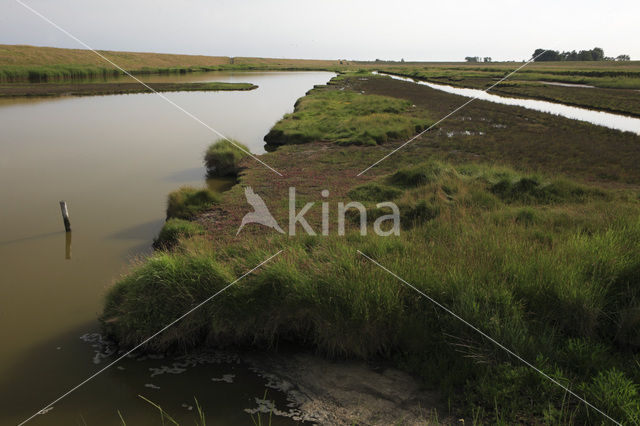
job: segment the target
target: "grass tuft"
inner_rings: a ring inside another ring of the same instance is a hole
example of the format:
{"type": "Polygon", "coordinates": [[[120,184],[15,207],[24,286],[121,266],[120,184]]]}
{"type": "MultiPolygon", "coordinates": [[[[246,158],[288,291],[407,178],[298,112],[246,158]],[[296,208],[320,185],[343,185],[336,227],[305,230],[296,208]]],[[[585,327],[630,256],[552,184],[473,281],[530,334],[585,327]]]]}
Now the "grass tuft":
{"type": "Polygon", "coordinates": [[[209,146],[205,154],[204,160],[207,170],[207,174],[211,177],[237,176],[240,170],[240,160],[249,155],[249,148],[237,141],[226,139],[220,139],[209,146]],[[246,152],[242,151],[239,147],[245,150],[246,152]]]}
{"type": "Polygon", "coordinates": [[[404,192],[399,189],[386,185],[380,184],[375,182],[371,182],[356,187],[349,191],[348,194],[350,198],[356,201],[370,201],[379,202],[392,200],[400,196],[404,192]]]}
{"type": "Polygon", "coordinates": [[[172,247],[177,244],[180,238],[188,238],[198,235],[202,235],[205,233],[205,229],[200,224],[186,220],[177,218],[172,218],[167,220],[160,232],[158,236],[154,241],[154,248],[167,249],[172,247]]]}
{"type": "Polygon", "coordinates": [[[190,219],[199,213],[219,202],[219,195],[209,189],[205,188],[200,189],[186,186],[169,193],[166,214],[168,219],[174,218],[181,219],[190,219]]]}

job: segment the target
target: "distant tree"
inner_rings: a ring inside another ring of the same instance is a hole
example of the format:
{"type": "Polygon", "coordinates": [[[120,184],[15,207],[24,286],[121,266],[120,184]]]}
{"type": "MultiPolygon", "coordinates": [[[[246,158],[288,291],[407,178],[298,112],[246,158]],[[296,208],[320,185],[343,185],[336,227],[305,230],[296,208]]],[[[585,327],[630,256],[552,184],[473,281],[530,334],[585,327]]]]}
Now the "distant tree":
{"type": "Polygon", "coordinates": [[[578,59],[578,53],[574,50],[570,52],[563,52],[564,58],[564,60],[571,61],[577,61],[578,59]]]}
{"type": "Polygon", "coordinates": [[[566,51],[561,52],[557,51],[546,51],[543,49],[536,49],[532,57],[537,57],[535,61],[601,61],[605,60],[604,49],[596,47],[590,50],[582,50],[578,52],[574,50],[570,52],[566,51]]]}
{"type": "Polygon", "coordinates": [[[404,58],[401,58],[400,62],[403,63],[405,62],[404,58]]]}
{"type": "Polygon", "coordinates": [[[488,62],[492,62],[492,58],[490,57],[484,57],[483,60],[485,63],[488,62]]]}
{"type": "Polygon", "coordinates": [[[602,48],[596,47],[592,49],[592,60],[596,61],[600,61],[604,60],[604,51],[602,48]]]}
{"type": "Polygon", "coordinates": [[[617,56],[615,60],[620,61],[630,61],[630,56],[626,54],[622,54],[618,56],[617,56]]]}
{"type": "Polygon", "coordinates": [[[549,61],[560,61],[563,59],[558,51],[542,49],[541,48],[535,50],[532,56],[536,62],[549,61]]]}
{"type": "Polygon", "coordinates": [[[465,61],[468,62],[480,62],[480,58],[477,56],[473,56],[475,57],[467,56],[469,57],[465,57],[465,61]]]}
{"type": "Polygon", "coordinates": [[[578,52],[578,60],[581,61],[592,61],[593,59],[593,52],[590,50],[582,50],[578,52]]]}

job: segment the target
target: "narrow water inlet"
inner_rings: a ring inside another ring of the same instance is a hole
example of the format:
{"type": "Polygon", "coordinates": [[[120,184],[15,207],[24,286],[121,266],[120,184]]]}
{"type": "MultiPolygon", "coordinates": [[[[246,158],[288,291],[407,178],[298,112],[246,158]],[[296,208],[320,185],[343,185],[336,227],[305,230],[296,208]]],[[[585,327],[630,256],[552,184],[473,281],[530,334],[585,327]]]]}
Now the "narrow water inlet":
{"type": "Polygon", "coordinates": [[[502,96],[489,93],[483,90],[466,88],[461,88],[418,80],[411,78],[398,76],[382,72],[374,72],[374,74],[384,75],[397,80],[405,81],[427,86],[431,88],[449,93],[471,98],[509,105],[520,106],[525,108],[547,113],[558,115],[566,118],[588,122],[592,124],[606,127],[617,130],[630,132],[640,135],[640,118],[636,118],[612,113],[571,106],[559,103],[530,99],[515,98],[502,96]]]}

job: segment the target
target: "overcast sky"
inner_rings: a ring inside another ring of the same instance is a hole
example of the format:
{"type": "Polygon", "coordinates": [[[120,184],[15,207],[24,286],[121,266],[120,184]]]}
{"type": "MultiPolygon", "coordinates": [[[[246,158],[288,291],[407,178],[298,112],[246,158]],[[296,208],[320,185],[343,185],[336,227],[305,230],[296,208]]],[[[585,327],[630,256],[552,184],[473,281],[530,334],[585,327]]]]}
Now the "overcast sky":
{"type": "MultiPolygon", "coordinates": [[[[350,59],[463,60],[465,56],[490,56],[495,60],[526,60],[537,47],[561,50],[577,50],[602,47],[608,57],[627,53],[634,59],[640,59],[640,1],[509,0],[485,1],[341,0],[306,1],[302,0],[100,0],[22,0],[95,49],[235,56],[350,59]]],[[[23,44],[75,48],[82,47],[12,0],[0,0],[0,44],[23,44]]]]}

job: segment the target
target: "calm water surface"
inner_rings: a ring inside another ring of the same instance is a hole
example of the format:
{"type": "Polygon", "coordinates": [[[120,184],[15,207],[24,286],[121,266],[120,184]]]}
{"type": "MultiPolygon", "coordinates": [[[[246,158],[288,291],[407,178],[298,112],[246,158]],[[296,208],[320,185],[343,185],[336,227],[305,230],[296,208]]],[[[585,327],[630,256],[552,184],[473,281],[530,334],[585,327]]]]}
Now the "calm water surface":
{"type": "MultiPolygon", "coordinates": [[[[0,400],[0,424],[17,424],[108,363],[109,347],[100,344],[97,321],[106,289],[135,257],[150,252],[150,243],[163,224],[166,194],[182,185],[204,185],[202,156],[205,149],[217,136],[152,93],[93,97],[1,100],[0,105],[0,333],[0,400]],[[73,231],[69,242],[63,230],[58,201],[68,201],[73,231]]],[[[195,395],[203,406],[211,424],[244,424],[252,422],[245,409],[258,409],[267,382],[232,357],[222,354],[203,354],[184,359],[126,359],[29,423],[36,425],[118,425],[118,409],[128,424],[151,424],[157,417],[151,407],[137,397],[139,393],[158,403],[183,424],[193,424],[195,395]]],[[[149,81],[212,81],[251,82],[260,88],[249,92],[201,92],[165,93],[166,96],[225,135],[242,141],[256,153],[263,152],[263,136],[284,113],[291,111],[295,100],[316,84],[325,84],[333,74],[318,72],[218,73],[149,77],[149,81]]],[[[283,394],[271,390],[268,397],[275,399],[279,409],[287,411],[283,394]]],[[[278,416],[272,424],[286,424],[292,420],[278,416]]],[[[224,187],[224,181],[211,184],[224,187]]]]}

